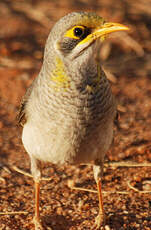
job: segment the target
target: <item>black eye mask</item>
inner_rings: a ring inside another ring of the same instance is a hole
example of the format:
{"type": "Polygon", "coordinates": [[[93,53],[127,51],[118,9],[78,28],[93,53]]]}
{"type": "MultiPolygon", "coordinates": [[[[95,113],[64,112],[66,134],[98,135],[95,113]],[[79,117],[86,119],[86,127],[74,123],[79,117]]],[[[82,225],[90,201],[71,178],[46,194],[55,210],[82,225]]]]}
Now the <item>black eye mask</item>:
{"type": "Polygon", "coordinates": [[[91,32],[91,31],[88,27],[87,29],[86,27],[84,31],[80,31],[78,27],[76,28],[75,29],[75,33],[77,34],[74,34],[78,37],[79,35],[79,39],[76,39],[67,37],[63,37],[63,38],[59,44],[60,51],[65,55],[69,54],[76,46],[78,43],[88,36],[91,32]]]}

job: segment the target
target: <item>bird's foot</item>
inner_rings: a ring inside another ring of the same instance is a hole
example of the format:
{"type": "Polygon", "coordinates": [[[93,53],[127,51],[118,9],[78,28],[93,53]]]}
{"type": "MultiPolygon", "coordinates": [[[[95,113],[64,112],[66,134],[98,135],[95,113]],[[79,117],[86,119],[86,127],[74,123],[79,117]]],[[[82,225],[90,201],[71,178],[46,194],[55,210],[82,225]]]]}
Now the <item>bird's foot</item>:
{"type": "Polygon", "coordinates": [[[35,217],[33,218],[33,222],[35,226],[35,230],[44,230],[44,229],[39,218],[35,217]]]}
{"type": "Polygon", "coordinates": [[[95,229],[100,230],[105,230],[105,216],[101,214],[99,214],[95,219],[95,229]]]}

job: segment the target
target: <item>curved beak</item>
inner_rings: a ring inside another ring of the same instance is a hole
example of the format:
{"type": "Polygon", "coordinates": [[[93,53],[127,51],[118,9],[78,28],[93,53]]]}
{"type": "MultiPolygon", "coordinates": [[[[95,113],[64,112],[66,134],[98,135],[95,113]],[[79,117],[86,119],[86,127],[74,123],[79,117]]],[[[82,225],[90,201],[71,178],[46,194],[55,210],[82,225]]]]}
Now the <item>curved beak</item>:
{"type": "Polygon", "coordinates": [[[122,31],[128,30],[130,29],[126,26],[118,23],[114,23],[110,22],[108,23],[104,23],[102,27],[97,29],[91,34],[92,36],[96,36],[96,38],[103,36],[107,34],[109,34],[113,32],[122,31]]]}
{"type": "Polygon", "coordinates": [[[108,34],[119,31],[126,31],[130,29],[126,26],[118,23],[114,23],[110,22],[109,23],[105,23],[99,27],[95,28],[92,28],[91,33],[84,39],[80,41],[74,49],[74,51],[71,56],[71,58],[73,58],[77,56],[85,49],[91,45],[94,41],[98,40],[103,41],[107,34],[108,34]]]}
{"type": "Polygon", "coordinates": [[[83,45],[88,43],[89,44],[96,40],[96,39],[101,38],[99,39],[104,38],[105,35],[115,32],[120,31],[125,31],[130,29],[126,26],[118,23],[114,23],[110,22],[109,23],[105,23],[98,28],[93,29],[91,34],[90,34],[84,39],[80,42],[79,43],[77,46],[83,45]]]}

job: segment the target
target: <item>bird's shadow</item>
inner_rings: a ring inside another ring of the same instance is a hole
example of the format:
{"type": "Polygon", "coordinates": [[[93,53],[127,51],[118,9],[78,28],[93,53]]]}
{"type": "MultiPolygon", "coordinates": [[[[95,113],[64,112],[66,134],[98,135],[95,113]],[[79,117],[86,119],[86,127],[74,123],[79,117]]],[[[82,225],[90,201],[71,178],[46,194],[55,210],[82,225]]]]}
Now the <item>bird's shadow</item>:
{"type": "MultiPolygon", "coordinates": [[[[149,215],[148,217],[140,218],[136,217],[135,213],[130,212],[126,214],[123,214],[122,212],[120,213],[110,213],[106,218],[105,224],[109,226],[113,230],[123,230],[123,229],[127,230],[134,229],[134,228],[129,226],[132,224],[133,226],[133,223],[142,223],[141,225],[143,226],[143,222],[144,220],[151,221],[151,216],[149,215]],[[127,228],[124,226],[127,225],[127,228]]],[[[85,220],[83,219],[72,221],[70,217],[66,218],[66,217],[62,215],[50,214],[51,215],[47,215],[41,218],[43,224],[44,230],[50,230],[48,229],[59,230],[69,230],[73,225],[74,227],[79,225],[85,220]]],[[[93,225],[92,228],[88,228],[93,230],[95,229],[93,225]]],[[[86,229],[88,229],[87,228],[83,228],[86,229]]],[[[77,228],[78,230],[78,227],[77,228]]]]}
{"type": "Polygon", "coordinates": [[[70,220],[72,219],[66,218],[66,217],[62,215],[50,214],[51,215],[47,215],[41,218],[43,225],[43,226],[45,229],[46,230],[50,228],[50,229],[57,230],[68,230],[72,227],[70,226],[76,226],[76,225],[81,223],[83,221],[82,219],[75,221],[70,220]]]}

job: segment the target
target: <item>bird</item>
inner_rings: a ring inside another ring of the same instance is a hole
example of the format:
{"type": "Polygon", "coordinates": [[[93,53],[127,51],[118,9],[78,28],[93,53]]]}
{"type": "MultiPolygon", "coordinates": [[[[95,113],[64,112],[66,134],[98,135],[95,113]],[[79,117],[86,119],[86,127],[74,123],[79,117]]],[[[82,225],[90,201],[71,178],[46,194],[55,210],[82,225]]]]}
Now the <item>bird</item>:
{"type": "Polygon", "coordinates": [[[23,126],[22,133],[22,142],[26,151],[29,155],[31,164],[31,172],[34,180],[35,188],[35,214],[33,219],[36,230],[43,229],[40,217],[39,209],[41,169],[41,162],[49,162],[58,165],[66,163],[70,165],[91,164],[93,167],[94,176],[97,186],[99,205],[99,213],[96,219],[96,230],[104,225],[105,217],[102,198],[101,185],[104,157],[112,142],[113,136],[113,125],[117,112],[117,105],[115,97],[113,96],[110,84],[105,74],[102,69],[99,58],[99,52],[102,43],[109,33],[120,31],[124,31],[129,30],[127,26],[117,23],[107,22],[100,16],[92,12],[72,12],[61,18],[52,28],[49,35],[45,46],[43,63],[39,75],[35,78],[23,97],[18,114],[18,122],[23,126]]]}

